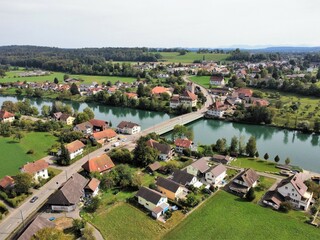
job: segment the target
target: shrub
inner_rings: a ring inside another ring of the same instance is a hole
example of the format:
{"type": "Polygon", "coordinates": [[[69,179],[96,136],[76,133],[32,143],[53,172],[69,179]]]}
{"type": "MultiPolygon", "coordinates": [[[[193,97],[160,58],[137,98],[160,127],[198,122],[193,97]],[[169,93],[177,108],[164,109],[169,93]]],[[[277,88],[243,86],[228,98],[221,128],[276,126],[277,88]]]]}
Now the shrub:
{"type": "Polygon", "coordinates": [[[252,201],[255,199],[255,195],[254,188],[251,187],[247,193],[245,197],[246,197],[247,200],[251,202],[252,201]]]}
{"type": "Polygon", "coordinates": [[[280,204],[279,211],[286,213],[288,213],[293,208],[291,203],[287,201],[286,201],[284,202],[283,202],[280,204]]]}
{"type": "Polygon", "coordinates": [[[34,150],[32,149],[31,149],[27,151],[27,154],[34,154],[34,150]]]}

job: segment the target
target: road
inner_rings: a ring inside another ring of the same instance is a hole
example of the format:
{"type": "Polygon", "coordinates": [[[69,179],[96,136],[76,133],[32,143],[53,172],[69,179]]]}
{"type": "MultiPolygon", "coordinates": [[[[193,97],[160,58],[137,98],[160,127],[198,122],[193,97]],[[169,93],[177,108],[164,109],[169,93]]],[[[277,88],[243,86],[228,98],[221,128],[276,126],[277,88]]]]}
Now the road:
{"type": "MultiPolygon", "coordinates": [[[[23,223],[23,219],[27,219],[30,215],[36,211],[43,205],[50,195],[58,189],[61,185],[64,182],[73,174],[79,171],[81,167],[88,159],[99,156],[103,154],[105,148],[112,148],[110,143],[104,146],[97,150],[85,156],[71,165],[66,167],[60,167],[58,168],[64,171],[52,179],[40,189],[35,191],[35,193],[26,200],[22,205],[17,208],[13,210],[1,221],[0,226],[0,240],[5,239],[22,223],[23,223]],[[28,202],[34,195],[39,197],[37,201],[33,203],[28,202]]],[[[195,112],[193,112],[170,119],[164,122],[158,124],[141,132],[140,134],[127,136],[127,141],[121,145],[130,149],[134,148],[136,140],[141,136],[147,135],[152,132],[160,133],[161,134],[170,130],[177,124],[182,125],[195,120],[203,116],[208,106],[213,102],[211,97],[206,89],[201,86],[196,84],[207,97],[207,101],[202,108],[195,112]]],[[[184,81],[189,81],[186,77],[184,81]]]]}

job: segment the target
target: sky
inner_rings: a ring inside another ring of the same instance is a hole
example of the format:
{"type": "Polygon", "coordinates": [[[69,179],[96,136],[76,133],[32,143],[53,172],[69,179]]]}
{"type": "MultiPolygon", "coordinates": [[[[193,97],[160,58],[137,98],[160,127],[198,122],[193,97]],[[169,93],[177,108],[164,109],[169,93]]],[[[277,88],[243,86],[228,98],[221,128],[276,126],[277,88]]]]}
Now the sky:
{"type": "Polygon", "coordinates": [[[201,47],[211,48],[243,46],[257,47],[262,46],[320,46],[320,0],[202,0],[0,0],[0,45],[34,45],[70,48],[93,47],[201,47]]]}

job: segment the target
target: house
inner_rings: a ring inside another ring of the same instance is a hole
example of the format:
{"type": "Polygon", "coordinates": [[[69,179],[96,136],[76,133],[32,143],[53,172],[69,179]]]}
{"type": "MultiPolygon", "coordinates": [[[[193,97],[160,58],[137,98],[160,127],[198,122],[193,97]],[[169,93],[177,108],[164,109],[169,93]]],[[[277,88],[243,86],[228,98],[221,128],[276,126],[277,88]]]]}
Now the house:
{"type": "Polygon", "coordinates": [[[33,239],[33,236],[39,231],[44,228],[53,228],[56,226],[55,223],[50,221],[46,218],[39,215],[25,228],[25,229],[18,239],[16,240],[28,240],[33,239]]]}
{"type": "Polygon", "coordinates": [[[255,187],[259,178],[259,176],[255,171],[251,169],[247,169],[234,178],[232,182],[229,187],[231,191],[241,195],[244,196],[249,191],[251,187],[255,187]]]}
{"type": "Polygon", "coordinates": [[[170,100],[170,108],[174,108],[173,109],[177,108],[180,104],[180,96],[176,94],[172,96],[170,100]]]}
{"type": "Polygon", "coordinates": [[[124,93],[128,98],[129,99],[138,99],[138,95],[135,93],[130,93],[132,92],[128,93],[126,92],[124,93]]]}
{"type": "Polygon", "coordinates": [[[171,99],[170,100],[170,107],[172,108],[176,108],[181,105],[184,105],[188,107],[196,107],[197,105],[197,95],[187,90],[183,94],[179,95],[173,95],[171,99]]]}
{"type": "Polygon", "coordinates": [[[77,131],[83,133],[85,135],[91,135],[93,132],[93,125],[88,121],[86,122],[75,125],[76,126],[72,129],[75,131],[77,131]]]}
{"type": "Polygon", "coordinates": [[[154,87],[151,91],[152,95],[158,96],[164,93],[170,94],[168,95],[171,96],[172,94],[172,93],[169,88],[167,88],[160,86],[156,86],[158,87],[154,87]]]}
{"type": "Polygon", "coordinates": [[[98,179],[94,178],[93,177],[85,187],[84,189],[85,193],[85,196],[88,197],[94,197],[99,193],[99,189],[100,181],[98,179]]]}
{"type": "Polygon", "coordinates": [[[225,166],[221,164],[218,165],[210,168],[210,170],[205,173],[205,178],[206,182],[207,182],[212,185],[216,186],[217,185],[222,185],[222,183],[227,174],[226,173],[227,170],[225,166]]]}
{"type": "Polygon", "coordinates": [[[13,188],[14,187],[14,183],[15,183],[13,178],[12,177],[7,175],[8,176],[4,176],[0,181],[0,189],[4,190],[5,192],[5,190],[9,190],[13,188]]]}
{"type": "Polygon", "coordinates": [[[308,192],[308,187],[304,183],[302,173],[298,173],[287,178],[282,180],[274,191],[270,191],[266,194],[264,198],[263,203],[272,207],[275,209],[279,209],[281,203],[285,201],[289,201],[296,209],[304,210],[308,209],[313,196],[313,192],[308,192]]]}
{"type": "Polygon", "coordinates": [[[140,132],[141,130],[141,126],[135,123],[126,121],[122,121],[118,124],[117,128],[117,132],[119,133],[132,135],[140,132]]]}
{"type": "Polygon", "coordinates": [[[208,107],[207,113],[206,111],[207,116],[212,117],[222,118],[223,117],[225,113],[228,108],[224,103],[220,101],[217,101],[208,107]]]}
{"type": "Polygon", "coordinates": [[[92,119],[88,121],[92,124],[93,128],[93,131],[96,132],[106,130],[108,127],[108,123],[102,120],[92,119]]]}
{"type": "Polygon", "coordinates": [[[103,154],[103,155],[89,159],[86,163],[82,165],[82,168],[89,173],[98,172],[98,173],[102,173],[112,169],[115,165],[109,156],[105,154],[103,154]]]}
{"type": "Polygon", "coordinates": [[[166,200],[168,200],[166,196],[156,191],[146,187],[141,187],[137,193],[136,196],[138,199],[138,203],[148,209],[151,213],[153,217],[158,218],[169,209],[169,205],[166,200]]]}
{"type": "Polygon", "coordinates": [[[84,187],[88,185],[89,180],[85,178],[81,175],[79,173],[75,173],[54,193],[48,198],[47,204],[51,207],[52,211],[62,211],[69,212],[75,210],[76,206],[85,195],[84,187]]]}
{"type": "Polygon", "coordinates": [[[105,130],[98,132],[93,133],[93,137],[97,142],[101,144],[106,144],[104,143],[109,142],[115,140],[115,139],[117,135],[117,134],[114,130],[110,129],[105,129],[105,130]]]}
{"type": "Polygon", "coordinates": [[[162,144],[152,139],[151,139],[146,142],[146,145],[155,149],[159,151],[159,156],[158,154],[159,159],[163,161],[167,161],[170,160],[173,154],[173,150],[170,145],[166,144],[162,144]]]}
{"type": "Polygon", "coordinates": [[[63,113],[61,112],[56,112],[54,113],[53,114],[53,119],[57,121],[58,121],[63,113]]]}
{"type": "Polygon", "coordinates": [[[198,160],[187,166],[187,171],[188,173],[193,175],[194,176],[204,176],[204,175],[210,168],[209,164],[208,166],[208,160],[206,158],[202,158],[198,160]]]}
{"type": "Polygon", "coordinates": [[[182,153],[184,149],[190,149],[191,151],[193,144],[194,143],[190,140],[186,138],[183,139],[179,138],[174,140],[176,141],[174,142],[175,146],[175,151],[179,153],[182,153]]]}
{"type": "Polygon", "coordinates": [[[235,93],[239,96],[239,98],[243,99],[243,98],[247,97],[251,98],[253,94],[253,91],[250,89],[244,88],[240,88],[236,90],[235,89],[235,93]]]}
{"type": "Polygon", "coordinates": [[[210,80],[210,84],[213,85],[219,86],[223,86],[225,85],[225,81],[223,76],[219,76],[213,75],[215,76],[211,76],[210,80]]]}
{"type": "Polygon", "coordinates": [[[48,170],[49,164],[44,160],[42,159],[37,161],[29,163],[26,164],[21,167],[20,171],[24,173],[28,173],[28,174],[32,175],[36,182],[37,181],[39,180],[39,178],[45,179],[49,179],[48,170]]]}
{"type": "Polygon", "coordinates": [[[181,185],[169,179],[164,178],[162,177],[158,177],[156,182],[157,188],[160,192],[164,194],[168,198],[172,200],[175,200],[180,198],[183,197],[184,193],[184,190],[181,185]]]}
{"type": "Polygon", "coordinates": [[[15,116],[14,114],[9,112],[5,110],[0,110],[0,122],[4,123],[8,123],[8,122],[10,123],[14,121],[15,120],[15,116]]]}
{"type": "Polygon", "coordinates": [[[174,170],[172,180],[173,181],[180,184],[184,186],[191,185],[193,185],[198,181],[196,176],[193,175],[185,171],[178,170],[174,170]]]}
{"type": "Polygon", "coordinates": [[[81,141],[77,140],[74,141],[66,145],[65,146],[69,153],[70,158],[71,160],[78,156],[82,154],[85,147],[85,146],[81,141]]]}
{"type": "Polygon", "coordinates": [[[229,164],[235,159],[231,157],[227,155],[227,156],[215,154],[215,155],[212,156],[211,160],[218,163],[225,164],[229,164]]]}
{"type": "Polygon", "coordinates": [[[75,118],[68,114],[64,113],[63,112],[60,116],[59,121],[64,123],[68,125],[73,125],[73,123],[75,119],[75,118]]]}
{"type": "Polygon", "coordinates": [[[158,170],[162,167],[160,163],[156,161],[156,162],[153,163],[148,165],[147,168],[148,171],[152,173],[153,172],[158,170]]]}

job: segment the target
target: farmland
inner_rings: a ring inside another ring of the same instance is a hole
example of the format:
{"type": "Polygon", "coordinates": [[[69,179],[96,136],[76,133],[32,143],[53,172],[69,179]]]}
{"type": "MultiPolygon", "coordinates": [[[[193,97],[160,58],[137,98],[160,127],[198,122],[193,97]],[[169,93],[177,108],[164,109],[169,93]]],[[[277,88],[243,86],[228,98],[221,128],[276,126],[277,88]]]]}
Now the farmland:
{"type": "Polygon", "coordinates": [[[18,173],[20,167],[27,162],[29,162],[40,159],[45,156],[47,156],[47,151],[50,146],[56,141],[56,138],[48,133],[40,132],[29,132],[31,133],[26,133],[24,138],[19,141],[10,137],[6,138],[4,137],[0,137],[0,151],[1,155],[0,160],[0,178],[6,175],[13,175],[18,173]],[[32,150],[30,149],[34,150],[34,154],[26,154],[28,150],[32,150]]]}
{"type": "Polygon", "coordinates": [[[226,61],[226,59],[229,55],[230,54],[225,54],[209,53],[201,54],[194,52],[189,52],[184,55],[180,55],[180,53],[176,52],[160,52],[160,53],[162,56],[162,60],[166,62],[179,63],[192,63],[196,60],[217,61],[226,61]]]}

